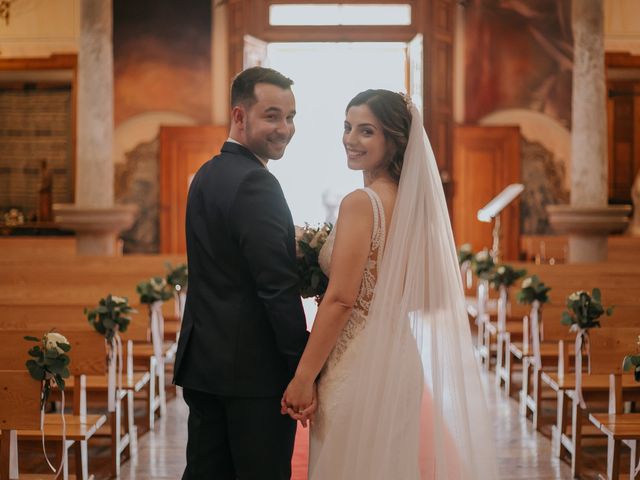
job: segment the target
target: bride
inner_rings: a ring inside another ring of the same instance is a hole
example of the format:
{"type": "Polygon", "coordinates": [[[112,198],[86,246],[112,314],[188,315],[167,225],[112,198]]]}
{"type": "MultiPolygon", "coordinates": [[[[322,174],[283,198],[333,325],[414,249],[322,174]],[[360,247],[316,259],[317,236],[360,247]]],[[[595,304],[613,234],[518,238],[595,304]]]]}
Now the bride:
{"type": "Polygon", "coordinates": [[[451,228],[437,166],[417,108],[405,96],[386,90],[367,90],[356,95],[347,106],[343,138],[349,168],[363,171],[364,188],[348,194],[341,203],[337,223],[320,254],[320,265],[331,280],[321,302],[305,352],[282,400],[283,412],[304,422],[311,416],[309,475],[310,480],[342,480],[497,479],[493,445],[477,362],[474,356],[451,228]]]}

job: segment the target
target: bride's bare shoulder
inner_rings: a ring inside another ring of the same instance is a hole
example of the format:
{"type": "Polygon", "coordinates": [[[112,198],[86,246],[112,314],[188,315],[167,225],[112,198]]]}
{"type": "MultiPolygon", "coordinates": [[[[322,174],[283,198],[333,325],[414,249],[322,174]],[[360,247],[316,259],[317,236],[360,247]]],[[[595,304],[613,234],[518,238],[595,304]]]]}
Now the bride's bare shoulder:
{"type": "Polygon", "coordinates": [[[342,199],[340,206],[340,214],[346,213],[351,215],[358,214],[363,214],[370,213],[372,210],[371,202],[366,192],[362,188],[351,192],[342,199]]]}

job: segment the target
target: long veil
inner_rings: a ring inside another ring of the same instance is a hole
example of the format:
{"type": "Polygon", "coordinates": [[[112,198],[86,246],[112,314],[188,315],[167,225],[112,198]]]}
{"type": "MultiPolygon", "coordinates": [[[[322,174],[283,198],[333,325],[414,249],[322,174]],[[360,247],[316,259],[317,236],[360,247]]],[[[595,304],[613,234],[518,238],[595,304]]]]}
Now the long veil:
{"type": "Polygon", "coordinates": [[[497,472],[493,441],[478,365],[474,355],[455,247],[444,194],[434,156],[417,107],[411,104],[412,123],[392,220],[374,295],[356,359],[341,392],[339,406],[327,414],[333,417],[309,476],[314,480],[339,480],[496,479],[497,472]],[[413,401],[422,392],[422,400],[413,401]]]}

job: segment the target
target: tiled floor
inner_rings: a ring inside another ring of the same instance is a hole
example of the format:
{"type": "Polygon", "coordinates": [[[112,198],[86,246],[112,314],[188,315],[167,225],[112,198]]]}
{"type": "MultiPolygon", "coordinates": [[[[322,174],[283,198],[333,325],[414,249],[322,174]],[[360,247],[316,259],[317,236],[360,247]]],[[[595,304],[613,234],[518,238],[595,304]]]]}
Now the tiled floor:
{"type": "MultiPolygon", "coordinates": [[[[503,392],[496,389],[491,373],[485,379],[485,386],[488,396],[497,447],[500,476],[501,480],[535,480],[570,479],[570,469],[567,463],[552,456],[550,439],[534,431],[530,423],[519,416],[517,401],[506,397],[503,392]]],[[[148,432],[140,436],[137,457],[126,462],[123,466],[121,478],[126,480],[165,479],[175,479],[181,477],[185,461],[187,407],[179,396],[169,401],[167,418],[158,421],[154,431],[148,432]]],[[[90,471],[95,474],[98,480],[107,478],[109,452],[103,440],[90,447],[90,471]]],[[[606,448],[600,447],[589,447],[585,460],[587,467],[583,479],[596,479],[598,472],[604,472],[606,448]]],[[[41,462],[41,453],[32,445],[23,456],[21,451],[21,466],[27,466],[29,470],[41,462]]],[[[296,475],[293,480],[303,480],[304,476],[296,475]]],[[[548,406],[551,410],[554,405],[550,402],[548,406]]],[[[299,465],[298,471],[305,470],[299,465]]]]}

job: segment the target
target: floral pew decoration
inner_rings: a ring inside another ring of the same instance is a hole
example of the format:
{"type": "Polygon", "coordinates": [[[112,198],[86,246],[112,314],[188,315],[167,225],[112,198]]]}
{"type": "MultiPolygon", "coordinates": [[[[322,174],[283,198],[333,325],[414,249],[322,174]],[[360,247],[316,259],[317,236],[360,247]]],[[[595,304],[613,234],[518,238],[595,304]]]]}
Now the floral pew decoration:
{"type": "MultiPolygon", "coordinates": [[[[548,292],[552,289],[541,282],[537,275],[533,275],[524,279],[521,284],[521,288],[517,295],[517,299],[518,303],[532,306],[529,317],[531,322],[530,338],[525,340],[532,342],[532,348],[534,352],[540,352],[540,328],[542,320],[542,306],[549,302],[548,292]]],[[[535,355],[536,368],[541,368],[539,355],[535,355]]]]}
{"type": "Polygon", "coordinates": [[[495,262],[486,249],[477,253],[472,259],[472,268],[477,278],[479,279],[477,291],[478,313],[476,317],[476,323],[480,324],[486,312],[489,298],[489,294],[488,290],[489,286],[489,282],[495,268],[495,262]]]}
{"type": "Polygon", "coordinates": [[[175,303],[175,316],[181,321],[184,313],[186,294],[188,283],[188,268],[186,263],[173,266],[168,262],[164,265],[167,269],[166,282],[173,288],[173,292],[175,303]]]}
{"type": "Polygon", "coordinates": [[[461,245],[457,252],[458,261],[460,268],[462,277],[465,282],[467,289],[471,289],[473,281],[472,276],[472,265],[474,254],[472,250],[472,246],[468,243],[461,245]]]}
{"type": "MultiPolygon", "coordinates": [[[[501,264],[489,273],[489,277],[490,285],[499,292],[498,309],[498,323],[505,322],[506,320],[509,297],[508,290],[518,280],[526,275],[526,269],[515,270],[512,266],[505,264],[501,264]]],[[[503,324],[502,327],[507,326],[503,324]]]]}
{"type": "MultiPolygon", "coordinates": [[[[31,358],[25,364],[32,378],[41,382],[40,401],[40,427],[43,451],[46,461],[52,472],[56,472],[56,478],[60,475],[64,467],[66,455],[62,455],[60,466],[56,469],[49,460],[45,446],[44,424],[45,416],[45,406],[47,402],[53,385],[57,386],[61,393],[62,441],[63,449],[66,444],[66,424],[64,415],[65,403],[64,391],[66,378],[70,377],[69,365],[71,360],[68,353],[72,348],[65,336],[51,330],[41,338],[30,336],[23,337],[28,341],[37,343],[29,349],[28,354],[31,358]]],[[[17,451],[16,447],[11,450],[17,451]]]]}
{"type": "Polygon", "coordinates": [[[306,298],[315,298],[317,304],[319,304],[328,286],[328,279],[322,270],[319,264],[319,254],[334,226],[329,223],[324,223],[316,227],[312,227],[306,223],[304,227],[295,226],[295,230],[297,267],[301,282],[301,297],[306,298]]]}
{"type": "Polygon", "coordinates": [[[148,305],[149,319],[153,352],[153,359],[155,362],[155,370],[158,381],[158,388],[160,399],[160,408],[161,416],[166,416],[165,367],[163,346],[164,342],[164,319],[162,311],[162,303],[172,298],[174,289],[167,282],[165,278],[156,276],[146,281],[140,282],[135,289],[140,296],[140,303],[148,305]]]}
{"type": "Polygon", "coordinates": [[[581,381],[582,363],[582,358],[583,352],[587,357],[587,372],[591,373],[591,368],[589,350],[589,330],[595,327],[600,328],[600,323],[599,318],[604,314],[611,316],[614,310],[613,306],[605,308],[601,302],[601,291],[597,288],[593,288],[591,295],[584,291],[579,291],[571,293],[567,298],[566,305],[566,310],[562,312],[561,324],[570,326],[571,332],[577,332],[575,344],[575,349],[576,393],[581,408],[585,409],[586,405],[583,396],[581,381]]]}
{"type": "Polygon", "coordinates": [[[115,403],[118,391],[122,389],[123,351],[121,339],[119,333],[126,331],[131,321],[130,314],[137,311],[128,304],[128,298],[109,294],[104,298],[100,299],[96,308],[92,309],[85,308],[84,312],[89,322],[98,333],[104,336],[108,354],[107,360],[108,364],[108,412],[115,412],[115,403]],[[117,388],[116,385],[116,371],[117,373],[117,388]]]}
{"type": "MultiPolygon", "coordinates": [[[[497,327],[496,331],[497,335],[496,381],[499,386],[504,379],[506,385],[510,380],[510,375],[508,371],[509,354],[512,331],[507,329],[507,318],[510,312],[509,291],[510,287],[519,279],[523,277],[526,273],[525,269],[516,270],[512,266],[505,264],[499,264],[491,273],[489,279],[490,285],[499,292],[499,296],[497,304],[497,327]]],[[[509,391],[509,386],[504,387],[509,391]]]]}
{"type": "Polygon", "coordinates": [[[146,281],[140,282],[135,289],[140,296],[140,303],[148,305],[150,325],[155,354],[159,357],[162,357],[161,349],[164,336],[164,321],[162,311],[162,303],[172,298],[174,289],[167,282],[165,278],[156,276],[146,281]]]}
{"type": "MultiPolygon", "coordinates": [[[[623,365],[623,371],[629,371],[634,370],[634,378],[636,382],[640,382],[640,352],[632,355],[628,355],[624,358],[623,365]]],[[[637,343],[638,347],[637,349],[640,350],[640,336],[639,334],[637,343]]]]}

